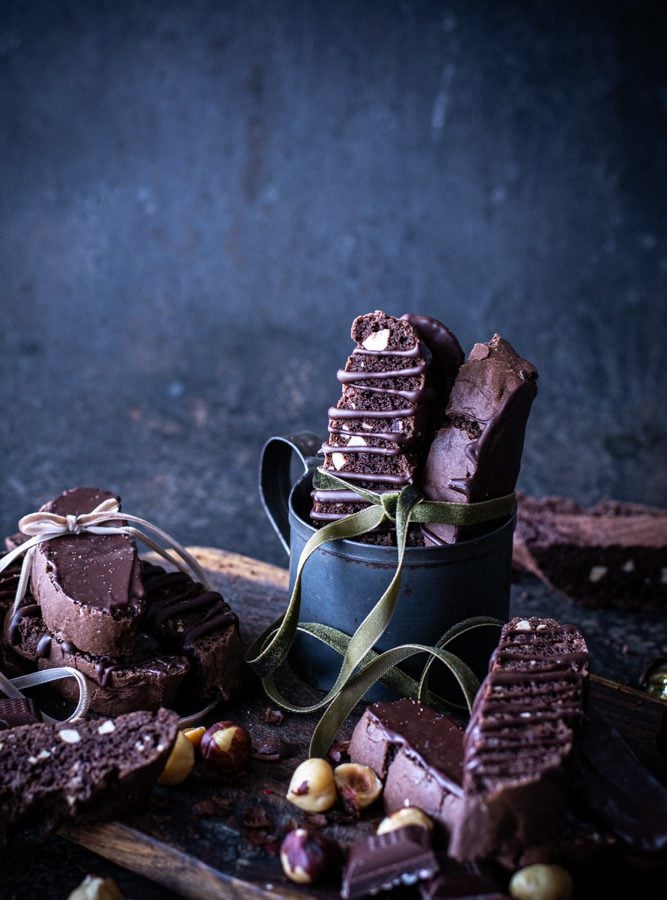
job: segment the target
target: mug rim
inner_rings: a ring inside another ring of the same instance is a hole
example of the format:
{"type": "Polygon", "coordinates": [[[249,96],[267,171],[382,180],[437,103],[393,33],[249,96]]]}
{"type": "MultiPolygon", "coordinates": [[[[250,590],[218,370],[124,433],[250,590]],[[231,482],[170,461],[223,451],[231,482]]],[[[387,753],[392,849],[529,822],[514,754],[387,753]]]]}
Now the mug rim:
{"type": "MultiPolygon", "coordinates": [[[[483,535],[454,543],[425,546],[406,546],[404,550],[405,559],[412,564],[432,565],[443,561],[443,556],[453,561],[469,556],[473,556],[504,539],[508,530],[512,534],[516,525],[517,511],[516,506],[514,512],[503,520],[500,525],[483,535]]],[[[383,557],[387,557],[386,565],[395,567],[397,546],[393,545],[372,544],[345,538],[321,544],[317,551],[332,555],[365,561],[373,560],[385,565],[383,557]]],[[[303,519],[296,510],[294,501],[296,493],[307,478],[312,479],[313,471],[309,470],[303,473],[291,487],[288,500],[290,527],[298,526],[302,537],[309,538],[318,530],[315,526],[303,519]]]]}

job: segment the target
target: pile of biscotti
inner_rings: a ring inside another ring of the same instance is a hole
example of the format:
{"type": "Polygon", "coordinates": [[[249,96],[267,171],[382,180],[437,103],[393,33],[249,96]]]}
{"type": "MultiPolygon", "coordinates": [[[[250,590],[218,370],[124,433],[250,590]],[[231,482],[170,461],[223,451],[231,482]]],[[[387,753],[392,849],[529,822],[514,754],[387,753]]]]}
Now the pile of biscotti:
{"type": "MultiPolygon", "coordinates": [[[[206,589],[186,573],[169,571],[140,559],[135,538],[126,534],[71,533],[38,545],[34,550],[28,591],[17,609],[13,603],[19,564],[4,573],[0,601],[4,614],[2,649],[5,667],[15,674],[63,666],[75,667],[86,677],[89,686],[91,711],[106,715],[117,715],[141,709],[155,710],[164,707],[195,711],[219,698],[226,699],[238,689],[241,680],[242,650],[237,617],[219,592],[206,589]]],[[[43,511],[61,516],[75,516],[88,513],[114,495],[106,491],[81,487],[66,491],[43,507],[43,511]]],[[[51,689],[71,701],[75,683],[70,678],[54,684],[51,689]]],[[[26,539],[20,533],[7,540],[9,548],[26,539]]]]}
{"type": "MultiPolygon", "coordinates": [[[[399,318],[377,311],[356,317],[350,332],[356,346],[337,376],[342,388],[336,404],[329,409],[328,437],[323,446],[323,468],[357,486],[380,493],[398,490],[408,484],[416,484],[427,499],[468,503],[496,498],[512,493],[518,476],[528,415],[537,390],[537,370],[496,333],[488,342],[475,344],[466,359],[455,335],[435,318],[407,313],[399,318]]],[[[315,488],[310,519],[319,526],[361,509],[366,502],[352,490],[315,488]]],[[[411,543],[427,545],[456,542],[476,535],[480,527],[429,523],[411,531],[411,543]]],[[[364,540],[391,544],[393,530],[387,527],[364,540]]]]}
{"type": "MultiPolygon", "coordinates": [[[[499,896],[512,873],[530,864],[562,865],[575,876],[588,860],[596,859],[598,869],[625,855],[645,867],[667,856],[667,790],[639,763],[618,734],[587,705],[587,685],[590,660],[585,640],[577,628],[548,618],[515,618],[505,625],[464,731],[455,719],[411,698],[368,706],[356,726],[348,749],[351,761],[372,767],[384,781],[384,806],[388,813],[414,806],[438,822],[444,835],[445,856],[438,874],[445,897],[448,873],[462,874],[455,864],[495,866],[499,896]]],[[[373,854],[362,840],[350,875],[368,885],[381,883],[390,867],[383,857],[384,872],[373,873],[373,854]]],[[[355,896],[354,885],[348,885],[348,896],[355,896]]]]}

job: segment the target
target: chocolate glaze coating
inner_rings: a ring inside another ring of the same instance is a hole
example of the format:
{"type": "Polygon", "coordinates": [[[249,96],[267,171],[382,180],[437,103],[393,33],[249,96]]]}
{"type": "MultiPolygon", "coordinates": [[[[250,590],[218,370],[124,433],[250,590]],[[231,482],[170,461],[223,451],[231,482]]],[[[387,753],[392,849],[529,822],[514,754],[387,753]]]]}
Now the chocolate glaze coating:
{"type": "MultiPolygon", "coordinates": [[[[85,533],[57,538],[37,547],[33,559],[31,582],[33,595],[42,608],[42,615],[49,631],[63,640],[70,641],[84,652],[120,654],[137,629],[137,622],[144,609],[144,593],[140,575],[140,564],[134,539],[124,535],[98,535],[85,533]]],[[[111,493],[81,486],[65,492],[41,509],[61,515],[75,515],[90,512],[103,500],[114,497],[111,493]]]]}
{"type": "Polygon", "coordinates": [[[431,352],[431,383],[436,395],[435,415],[433,425],[433,431],[440,427],[448,399],[457,374],[464,361],[465,356],[460,344],[453,332],[437,319],[423,314],[405,313],[400,318],[409,321],[417,331],[421,339],[431,352]]]}
{"type": "Polygon", "coordinates": [[[403,699],[389,703],[376,703],[367,708],[354,730],[349,747],[350,758],[355,762],[371,766],[385,781],[383,796],[385,808],[389,813],[406,805],[415,805],[450,829],[458,817],[462,801],[462,779],[463,733],[459,724],[451,718],[416,700],[403,699]]]}
{"type": "MultiPolygon", "coordinates": [[[[445,419],[431,445],[426,462],[423,485],[425,496],[433,500],[456,502],[475,502],[502,496],[514,491],[520,467],[527,419],[537,390],[537,371],[533,365],[520,357],[508,342],[496,334],[487,344],[476,344],[456,377],[445,412],[445,419]]],[[[422,528],[428,543],[450,543],[474,536],[480,530],[465,526],[430,524],[422,528]]]]}

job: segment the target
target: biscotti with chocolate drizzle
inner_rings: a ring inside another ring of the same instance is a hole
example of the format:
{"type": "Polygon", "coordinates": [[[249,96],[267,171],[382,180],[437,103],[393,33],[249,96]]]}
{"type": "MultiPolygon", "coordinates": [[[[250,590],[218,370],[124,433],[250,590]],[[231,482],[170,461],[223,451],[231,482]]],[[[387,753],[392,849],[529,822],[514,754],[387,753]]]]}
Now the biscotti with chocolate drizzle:
{"type": "MultiPolygon", "coordinates": [[[[355,318],[350,333],[357,346],[337,375],[342,386],[341,395],[335,407],[329,408],[329,436],[322,448],[324,455],[323,469],[364,488],[380,493],[399,490],[414,481],[421,461],[420,452],[430,435],[431,413],[435,396],[429,373],[432,354],[416,327],[409,321],[376,311],[355,318]]],[[[368,504],[354,492],[346,490],[314,489],[311,518],[317,526],[357,511],[368,504]]]]}
{"type": "Polygon", "coordinates": [[[532,617],[527,619],[514,618],[503,627],[499,643],[491,658],[488,674],[478,692],[464,738],[463,786],[464,794],[462,813],[452,834],[449,851],[452,857],[462,860],[494,857],[510,865],[516,865],[527,848],[548,844],[566,810],[567,769],[572,760],[578,733],[583,721],[585,691],[589,665],[589,656],[584,638],[574,626],[559,623],[552,619],[532,617]]]}
{"type": "Polygon", "coordinates": [[[41,723],[14,727],[0,732],[0,846],[17,830],[35,826],[49,831],[65,822],[83,822],[120,815],[144,799],[163,769],[177,735],[179,718],[175,713],[163,709],[156,712],[135,712],[112,719],[95,719],[56,724],[41,723]]]}

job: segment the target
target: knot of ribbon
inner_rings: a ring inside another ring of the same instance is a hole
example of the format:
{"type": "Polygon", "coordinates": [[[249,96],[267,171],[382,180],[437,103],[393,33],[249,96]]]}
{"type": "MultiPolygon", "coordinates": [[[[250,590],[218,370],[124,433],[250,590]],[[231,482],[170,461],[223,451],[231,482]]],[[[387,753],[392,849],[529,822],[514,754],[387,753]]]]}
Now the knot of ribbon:
{"type": "MultiPolygon", "coordinates": [[[[29,538],[0,558],[0,573],[22,556],[23,560],[11,612],[12,616],[20,608],[29,584],[33,553],[40,544],[68,536],[88,534],[103,535],[126,535],[139,540],[170,564],[195,577],[207,591],[213,589],[205,572],[193,555],[170,534],[146,520],[120,511],[118,500],[109,497],[88,513],[63,515],[41,510],[26,515],[18,521],[19,531],[29,538]]],[[[23,696],[16,692],[19,687],[28,687],[69,677],[75,678],[79,689],[79,700],[74,711],[67,720],[85,716],[89,706],[88,688],[84,676],[73,667],[59,667],[29,674],[13,680],[13,687],[3,675],[0,686],[9,697],[23,696]]],[[[217,699],[214,704],[182,719],[182,724],[190,724],[216,705],[217,699]]],[[[42,714],[43,719],[54,722],[47,715],[42,714]]]]}
{"type": "Polygon", "coordinates": [[[445,648],[456,638],[472,629],[501,626],[501,622],[494,618],[479,616],[469,618],[449,629],[434,645],[405,644],[380,653],[373,649],[391,622],[398,599],[408,530],[410,523],[480,524],[512,515],[516,505],[515,493],[490,500],[467,504],[425,500],[414,485],[408,484],[399,492],[378,493],[366,490],[320,468],[314,472],[313,483],[315,488],[352,491],[369,504],[360,510],[317,529],[304,546],[297,565],[291,594],[286,611],[257,638],[246,652],[246,663],[261,679],[266,693],[275,703],[291,712],[304,713],[325,710],[311,737],[310,756],[324,756],[340,727],[356,704],[376,681],[382,680],[404,696],[415,696],[435,702],[449,702],[428,692],[428,675],[431,664],[437,659],[452,672],[470,711],[479,683],[469,665],[445,648]],[[395,523],[397,560],[394,574],[387,588],[351,636],[321,623],[303,623],[299,621],[302,574],[308,559],[320,546],[329,541],[354,538],[371,531],[388,520],[395,523]],[[291,704],[278,689],[273,676],[286,660],[298,631],[308,634],[339,652],[342,657],[341,667],[332,686],[320,700],[307,706],[291,704]],[[396,666],[416,654],[427,654],[427,660],[419,683],[396,666]]]}
{"type": "Polygon", "coordinates": [[[35,548],[41,544],[63,537],[88,533],[98,535],[126,535],[139,540],[164,559],[186,573],[192,573],[207,590],[211,589],[208,577],[193,555],[171,535],[145,519],[120,511],[118,501],[109,497],[88,513],[62,515],[42,510],[27,514],[19,520],[18,525],[20,533],[27,535],[28,539],[0,558],[0,573],[18,558],[24,556],[12,610],[12,614],[17,611],[25,595],[29,581],[32,559],[35,548]],[[160,544],[156,538],[166,545],[167,549],[160,544]]]}

